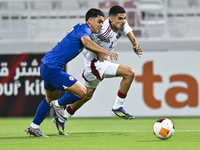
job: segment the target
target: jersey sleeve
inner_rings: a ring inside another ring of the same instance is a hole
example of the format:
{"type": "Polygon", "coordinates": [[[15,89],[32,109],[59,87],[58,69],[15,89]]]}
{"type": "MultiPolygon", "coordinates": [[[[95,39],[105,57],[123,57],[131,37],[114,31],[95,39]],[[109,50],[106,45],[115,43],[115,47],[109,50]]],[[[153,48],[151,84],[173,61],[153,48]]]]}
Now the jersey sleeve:
{"type": "Polygon", "coordinates": [[[123,31],[126,36],[129,32],[133,31],[131,27],[129,25],[127,21],[126,22],[124,26],[124,30],[123,31]]]}
{"type": "Polygon", "coordinates": [[[79,33],[79,38],[81,39],[82,36],[88,36],[90,39],[91,37],[92,32],[91,32],[90,28],[85,25],[84,25],[80,28],[79,33]]]}

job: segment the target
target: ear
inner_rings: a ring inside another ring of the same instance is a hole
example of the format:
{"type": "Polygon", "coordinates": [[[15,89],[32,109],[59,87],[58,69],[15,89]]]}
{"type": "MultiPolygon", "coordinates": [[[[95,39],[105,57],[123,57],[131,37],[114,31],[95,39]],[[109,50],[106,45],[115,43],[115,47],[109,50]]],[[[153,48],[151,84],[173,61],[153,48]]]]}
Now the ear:
{"type": "Polygon", "coordinates": [[[112,23],[114,21],[114,17],[112,16],[110,16],[109,19],[112,23]]]}
{"type": "Polygon", "coordinates": [[[89,23],[90,25],[91,21],[91,16],[89,19],[88,17],[87,23],[89,23]]]}

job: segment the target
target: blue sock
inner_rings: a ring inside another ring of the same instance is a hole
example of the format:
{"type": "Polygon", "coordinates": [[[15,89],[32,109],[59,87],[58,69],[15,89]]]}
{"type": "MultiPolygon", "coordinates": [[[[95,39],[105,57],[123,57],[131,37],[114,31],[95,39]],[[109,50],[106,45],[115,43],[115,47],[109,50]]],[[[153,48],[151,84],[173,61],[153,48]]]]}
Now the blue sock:
{"type": "Polygon", "coordinates": [[[58,99],[58,104],[62,106],[63,105],[71,104],[72,103],[82,99],[83,98],[80,98],[77,96],[71,93],[65,93],[62,97],[58,99]]]}
{"type": "Polygon", "coordinates": [[[34,123],[38,125],[40,125],[46,117],[51,107],[50,106],[47,102],[45,98],[40,104],[37,109],[33,122],[34,123]]]}

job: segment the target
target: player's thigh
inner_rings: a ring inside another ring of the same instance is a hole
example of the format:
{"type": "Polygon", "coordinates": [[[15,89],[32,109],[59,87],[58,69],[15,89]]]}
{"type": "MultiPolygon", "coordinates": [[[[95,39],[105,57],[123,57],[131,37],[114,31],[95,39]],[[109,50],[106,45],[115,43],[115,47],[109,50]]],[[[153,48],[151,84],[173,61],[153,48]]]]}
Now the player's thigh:
{"type": "Polygon", "coordinates": [[[87,88],[89,88],[96,89],[96,88],[99,84],[101,81],[102,80],[96,79],[89,81],[84,80],[83,83],[87,88]]]}
{"type": "Polygon", "coordinates": [[[87,90],[86,96],[88,97],[92,97],[94,93],[96,88],[87,87],[86,86],[87,90]]]}
{"type": "Polygon", "coordinates": [[[44,81],[44,86],[45,90],[52,92],[56,90],[56,89],[60,91],[61,92],[75,84],[77,81],[77,79],[71,75],[59,69],[51,68],[50,68],[43,64],[41,64],[40,71],[42,77],[44,81]]]}
{"type": "Polygon", "coordinates": [[[81,98],[85,96],[87,91],[86,87],[80,82],[78,80],[76,83],[69,87],[64,90],[67,92],[69,92],[81,98]]]}
{"type": "Polygon", "coordinates": [[[130,67],[122,65],[119,65],[118,69],[117,67],[116,76],[120,77],[119,76],[121,77],[128,76],[134,76],[135,74],[134,70],[130,67]]]}
{"type": "Polygon", "coordinates": [[[117,73],[117,71],[120,65],[115,63],[107,62],[107,66],[103,73],[103,78],[109,78],[116,77],[117,73]]]}

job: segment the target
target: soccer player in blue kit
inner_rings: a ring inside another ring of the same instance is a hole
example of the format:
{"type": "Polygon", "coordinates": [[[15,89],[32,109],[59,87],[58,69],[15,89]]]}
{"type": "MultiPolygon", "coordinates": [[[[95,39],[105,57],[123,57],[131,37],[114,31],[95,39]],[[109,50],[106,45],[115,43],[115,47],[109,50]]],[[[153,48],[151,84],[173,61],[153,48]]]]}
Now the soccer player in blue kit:
{"type": "MultiPolygon", "coordinates": [[[[45,97],[38,107],[34,118],[30,126],[25,130],[29,135],[33,135],[37,137],[49,137],[43,133],[39,127],[40,125],[46,117],[51,107],[55,108],[57,106],[64,106],[72,103],[82,99],[86,95],[87,91],[85,86],[71,75],[67,73],[62,71],[66,64],[77,56],[85,47],[89,50],[96,53],[104,53],[106,61],[108,55],[112,59],[117,60],[118,56],[115,52],[108,51],[94,43],[90,38],[93,33],[99,33],[102,27],[104,20],[104,14],[98,9],[93,8],[87,11],[85,18],[86,22],[85,24],[79,24],[75,25],[71,31],[67,33],[67,35],[50,51],[42,58],[40,68],[40,72],[44,82],[45,93],[45,97]],[[57,103],[50,107],[50,102],[58,99],[57,103]],[[63,91],[67,92],[62,96],[61,98],[59,93],[63,91]]],[[[56,115],[63,117],[62,113],[64,109],[60,111],[56,111],[56,115]]],[[[59,133],[65,135],[64,131],[59,133]]]]}

